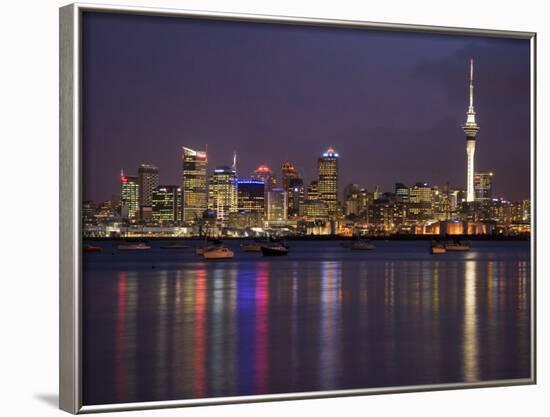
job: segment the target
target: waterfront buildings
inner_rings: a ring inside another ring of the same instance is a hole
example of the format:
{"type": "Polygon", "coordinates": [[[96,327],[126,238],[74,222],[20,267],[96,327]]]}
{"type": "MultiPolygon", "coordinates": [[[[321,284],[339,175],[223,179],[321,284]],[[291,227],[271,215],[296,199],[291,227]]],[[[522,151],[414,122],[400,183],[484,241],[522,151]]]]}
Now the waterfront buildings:
{"type": "Polygon", "coordinates": [[[402,202],[408,202],[409,200],[409,189],[405,184],[401,183],[395,183],[395,192],[396,200],[402,202]]]}
{"type": "Polygon", "coordinates": [[[476,136],[480,129],[475,118],[474,103],[473,99],[474,95],[473,76],[473,67],[474,61],[470,58],[470,71],[469,94],[469,104],[466,122],[463,126],[463,130],[466,135],[467,175],[467,191],[466,202],[475,202],[474,183],[474,175],[475,169],[474,165],[475,157],[474,159],[476,142],[476,136]]]}
{"type": "Polygon", "coordinates": [[[274,188],[276,184],[276,180],[272,170],[266,164],[262,164],[256,169],[252,175],[252,179],[258,179],[263,181],[265,185],[265,193],[269,192],[274,188]]]}
{"type": "Polygon", "coordinates": [[[409,202],[408,219],[413,221],[416,220],[427,220],[431,218],[433,214],[432,197],[432,188],[427,183],[419,182],[409,189],[409,202]]]}
{"type": "Polygon", "coordinates": [[[490,201],[492,198],[492,190],[493,172],[476,172],[474,178],[474,183],[475,201],[479,202],[486,201],[490,201]]]}
{"type": "Polygon", "coordinates": [[[151,216],[152,198],[153,191],[159,184],[159,171],[156,166],[149,164],[141,164],[138,169],[138,181],[140,193],[139,196],[140,219],[147,220],[151,216]]]}
{"type": "Polygon", "coordinates": [[[288,217],[296,217],[300,215],[305,195],[304,184],[297,170],[290,161],[285,161],[282,166],[281,170],[282,174],[282,188],[287,192],[288,206],[288,217]]]}
{"type": "Polygon", "coordinates": [[[132,222],[138,220],[139,206],[139,182],[138,177],[132,176],[126,176],[121,169],[120,179],[121,193],[121,217],[132,222]]]}
{"type": "Polygon", "coordinates": [[[183,221],[187,223],[196,223],[201,219],[204,212],[208,208],[207,185],[207,155],[206,151],[199,151],[183,147],[182,158],[182,179],[183,205],[183,221]]]}
{"type": "Polygon", "coordinates": [[[181,187],[174,185],[157,186],[152,192],[151,200],[152,214],[152,220],[156,223],[162,225],[169,223],[174,223],[181,222],[183,213],[182,202],[183,204],[183,196],[181,187]]]}
{"type": "Polygon", "coordinates": [[[263,180],[257,179],[240,179],[237,181],[238,207],[238,211],[264,213],[265,209],[265,191],[264,193],[265,186],[263,180]]]}
{"type": "Polygon", "coordinates": [[[288,214],[288,206],[287,193],[284,189],[280,188],[275,188],[268,192],[267,207],[267,222],[283,222],[287,220],[288,214]]]}
{"type": "Polygon", "coordinates": [[[338,163],[339,155],[333,147],[329,147],[318,160],[318,181],[319,199],[327,204],[329,215],[333,216],[337,213],[338,205],[338,163]]]}
{"type": "Polygon", "coordinates": [[[208,192],[208,208],[216,213],[216,219],[223,225],[229,214],[238,210],[238,196],[237,189],[238,185],[236,175],[234,168],[226,166],[217,166],[209,179],[208,192]]]}

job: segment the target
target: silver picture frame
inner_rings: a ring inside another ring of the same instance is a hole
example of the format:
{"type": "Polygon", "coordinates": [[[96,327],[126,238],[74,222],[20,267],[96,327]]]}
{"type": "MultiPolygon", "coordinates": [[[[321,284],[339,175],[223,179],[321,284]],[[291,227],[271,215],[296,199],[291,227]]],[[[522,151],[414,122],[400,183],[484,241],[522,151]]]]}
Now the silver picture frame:
{"type": "Polygon", "coordinates": [[[197,11],[158,8],[103,5],[84,3],[75,3],[59,8],[60,108],[60,188],[59,203],[60,207],[59,312],[59,408],[73,414],[85,413],[237,403],[364,395],[390,393],[536,384],[536,243],[537,239],[536,188],[536,33],[512,31],[367,22],[296,17],[197,11]],[[85,406],[82,401],[82,361],[81,348],[82,334],[81,323],[82,313],[81,232],[82,122],[81,91],[82,79],[81,64],[82,48],[81,41],[82,15],[87,12],[95,12],[179,17],[214,20],[241,21],[335,27],[407,32],[420,32],[521,39],[530,40],[531,95],[530,99],[531,119],[531,217],[532,221],[531,248],[531,369],[531,378],[462,383],[423,385],[360,389],[194,399],[85,406]]]}

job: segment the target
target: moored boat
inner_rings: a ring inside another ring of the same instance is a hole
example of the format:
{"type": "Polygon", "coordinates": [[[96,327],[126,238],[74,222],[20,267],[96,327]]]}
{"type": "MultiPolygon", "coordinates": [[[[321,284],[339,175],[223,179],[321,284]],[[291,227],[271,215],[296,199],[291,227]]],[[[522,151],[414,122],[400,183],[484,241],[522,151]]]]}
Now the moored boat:
{"type": "Polygon", "coordinates": [[[446,253],[446,248],[444,243],[436,241],[432,241],[430,249],[431,254],[435,255],[438,254],[442,254],[446,253]]]}
{"type": "Polygon", "coordinates": [[[203,253],[202,255],[204,259],[210,260],[225,259],[230,259],[234,257],[234,252],[230,249],[226,247],[215,247],[211,248],[206,248],[203,253]]]}
{"type": "Polygon", "coordinates": [[[119,244],[116,248],[120,251],[129,251],[148,250],[152,248],[143,242],[138,242],[136,243],[129,243],[119,244]]]}
{"type": "Polygon", "coordinates": [[[467,243],[462,242],[458,240],[454,240],[452,241],[445,242],[445,247],[446,251],[469,251],[471,246],[467,243]]]}
{"type": "Polygon", "coordinates": [[[289,251],[287,246],[284,245],[280,243],[275,243],[277,244],[269,244],[261,245],[261,251],[264,256],[282,256],[287,255],[289,251]]]}
{"type": "Polygon", "coordinates": [[[84,253],[95,253],[102,252],[102,248],[100,246],[88,245],[84,245],[82,249],[84,253]]]}

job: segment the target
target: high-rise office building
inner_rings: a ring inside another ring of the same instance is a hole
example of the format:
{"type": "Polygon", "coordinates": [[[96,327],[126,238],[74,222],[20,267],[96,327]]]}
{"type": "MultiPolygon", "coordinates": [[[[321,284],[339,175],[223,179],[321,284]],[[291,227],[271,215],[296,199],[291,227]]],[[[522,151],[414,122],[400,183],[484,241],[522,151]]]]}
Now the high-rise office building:
{"type": "Polygon", "coordinates": [[[289,180],[289,185],[287,190],[288,206],[288,217],[295,217],[299,216],[303,214],[303,205],[305,198],[305,190],[303,180],[300,178],[293,178],[289,180]]]}
{"type": "Polygon", "coordinates": [[[268,192],[267,207],[267,221],[287,221],[288,211],[287,193],[284,189],[280,188],[275,188],[268,192]]]}
{"type": "Polygon", "coordinates": [[[140,220],[147,220],[151,217],[152,194],[153,190],[159,185],[159,172],[156,166],[149,164],[141,164],[138,170],[138,180],[140,192],[139,199],[139,214],[140,220]]]}
{"type": "Polygon", "coordinates": [[[289,187],[290,189],[290,184],[291,180],[299,178],[299,173],[290,161],[285,161],[282,166],[282,187],[283,189],[288,191],[289,187]]]}
{"type": "Polygon", "coordinates": [[[182,181],[183,203],[183,221],[189,223],[193,223],[201,219],[204,212],[208,208],[207,189],[207,153],[204,151],[197,151],[189,148],[183,147],[182,160],[182,181]]]}
{"type": "Polygon", "coordinates": [[[476,137],[480,129],[476,121],[473,100],[474,87],[473,84],[473,59],[470,59],[470,71],[469,94],[469,105],[467,113],[467,118],[466,122],[463,126],[463,130],[466,135],[467,172],[467,192],[466,201],[471,202],[475,201],[474,184],[474,171],[475,173],[474,161],[476,137]]]}
{"type": "Polygon", "coordinates": [[[132,221],[137,220],[139,212],[139,182],[138,177],[132,176],[126,176],[121,169],[120,179],[121,191],[121,218],[132,221]]]}
{"type": "Polygon", "coordinates": [[[181,187],[174,185],[165,185],[161,186],[157,186],[152,192],[151,202],[152,212],[152,219],[157,223],[163,224],[164,223],[172,223],[181,221],[183,212],[182,207],[183,199],[181,187]]]}
{"type": "Polygon", "coordinates": [[[237,181],[238,207],[238,211],[255,212],[263,214],[265,210],[265,205],[264,182],[258,179],[242,179],[237,181]]]}
{"type": "Polygon", "coordinates": [[[355,216],[359,215],[360,211],[361,201],[361,187],[357,184],[348,184],[344,189],[344,212],[346,216],[355,216]]]}
{"type": "Polygon", "coordinates": [[[265,186],[265,191],[266,193],[270,191],[274,188],[276,184],[276,180],[274,175],[271,169],[266,164],[262,164],[256,169],[252,175],[252,179],[258,179],[263,181],[265,186]]]}
{"type": "Polygon", "coordinates": [[[238,193],[237,189],[238,185],[235,171],[233,168],[226,166],[218,166],[214,171],[209,180],[208,204],[208,208],[216,213],[217,220],[223,223],[228,217],[229,213],[236,212],[238,209],[238,193]]]}
{"type": "Polygon", "coordinates": [[[285,161],[282,166],[282,188],[287,192],[288,206],[288,217],[297,217],[300,213],[300,207],[304,200],[305,191],[303,181],[300,177],[297,170],[290,161],[285,161]]]}
{"type": "Polygon", "coordinates": [[[474,183],[475,201],[490,201],[492,198],[492,190],[493,172],[476,172],[474,178],[474,183]]]}
{"type": "Polygon", "coordinates": [[[319,200],[319,183],[317,180],[312,180],[307,188],[307,200],[319,200]]]}
{"type": "Polygon", "coordinates": [[[409,188],[405,185],[402,183],[395,183],[395,195],[396,201],[401,202],[408,202],[409,200],[409,188]]]}
{"type": "Polygon", "coordinates": [[[332,215],[336,213],[338,206],[338,162],[339,154],[331,147],[318,158],[318,177],[319,199],[327,204],[329,214],[332,215]]]}
{"type": "Polygon", "coordinates": [[[151,206],[152,202],[152,193],[155,188],[159,185],[159,172],[157,167],[153,165],[147,164],[141,164],[138,170],[138,179],[140,191],[139,201],[140,207],[145,206],[151,206]]]}
{"type": "Polygon", "coordinates": [[[419,182],[409,189],[409,219],[414,220],[426,220],[431,218],[433,214],[432,199],[432,188],[426,183],[419,182]]]}

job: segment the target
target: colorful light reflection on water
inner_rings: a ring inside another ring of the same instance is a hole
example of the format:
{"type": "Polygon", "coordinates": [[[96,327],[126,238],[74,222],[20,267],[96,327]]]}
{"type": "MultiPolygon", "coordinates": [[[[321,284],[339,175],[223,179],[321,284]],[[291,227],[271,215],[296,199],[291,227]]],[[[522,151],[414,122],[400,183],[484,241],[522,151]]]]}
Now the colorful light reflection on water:
{"type": "Polygon", "coordinates": [[[473,244],[473,253],[434,258],[427,254],[424,242],[381,242],[373,253],[350,253],[334,242],[300,242],[294,244],[289,257],[272,260],[248,253],[228,262],[203,262],[190,253],[167,254],[155,248],[147,254],[103,254],[85,259],[84,280],[84,404],[95,404],[260,394],[478,381],[530,377],[530,277],[529,244],[524,242],[490,242],[473,244]]]}

